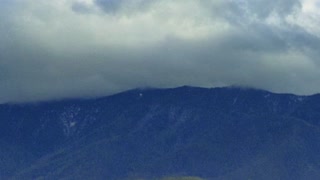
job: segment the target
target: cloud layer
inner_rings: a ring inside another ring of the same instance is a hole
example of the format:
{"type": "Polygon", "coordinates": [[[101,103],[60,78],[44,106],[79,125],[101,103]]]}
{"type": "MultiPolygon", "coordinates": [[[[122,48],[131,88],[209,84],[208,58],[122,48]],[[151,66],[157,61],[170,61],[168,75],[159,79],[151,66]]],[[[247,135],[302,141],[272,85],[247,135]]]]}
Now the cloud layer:
{"type": "Polygon", "coordinates": [[[318,60],[320,44],[320,4],[318,0],[283,0],[272,2],[265,0],[210,0],[206,1],[190,0],[70,0],[49,1],[36,0],[2,0],[0,10],[0,102],[18,102],[80,97],[91,97],[107,95],[129,89],[141,87],[171,87],[187,85],[210,87],[234,85],[239,85],[265,89],[277,92],[286,92],[300,94],[320,93],[320,60],[318,60]]]}

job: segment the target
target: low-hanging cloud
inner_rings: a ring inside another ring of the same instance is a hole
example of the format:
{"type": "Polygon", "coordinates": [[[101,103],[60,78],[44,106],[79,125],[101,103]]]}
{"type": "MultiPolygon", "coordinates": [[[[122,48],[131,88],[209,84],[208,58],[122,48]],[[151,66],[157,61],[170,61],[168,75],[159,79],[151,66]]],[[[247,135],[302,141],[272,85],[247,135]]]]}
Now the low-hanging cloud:
{"type": "Polygon", "coordinates": [[[320,93],[320,61],[318,60],[320,43],[319,4],[317,0],[283,0],[275,2],[264,0],[212,0],[208,1],[188,0],[181,1],[157,0],[67,0],[53,1],[31,0],[4,0],[0,10],[0,103],[45,100],[66,98],[103,96],[129,89],[143,87],[172,87],[187,85],[209,87],[237,85],[261,88],[277,92],[285,92],[301,94],[320,93]]]}

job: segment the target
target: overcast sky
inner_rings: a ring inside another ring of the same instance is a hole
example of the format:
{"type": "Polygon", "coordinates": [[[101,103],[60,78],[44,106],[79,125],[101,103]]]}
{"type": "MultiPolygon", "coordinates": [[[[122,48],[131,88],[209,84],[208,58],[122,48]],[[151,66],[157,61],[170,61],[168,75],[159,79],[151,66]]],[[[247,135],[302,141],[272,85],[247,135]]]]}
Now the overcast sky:
{"type": "Polygon", "coordinates": [[[4,0],[0,0],[0,103],[48,100],[65,98],[102,96],[139,87],[174,87],[184,85],[211,87],[235,85],[246,86],[278,92],[301,94],[320,93],[320,0],[170,0],[4,0]]]}

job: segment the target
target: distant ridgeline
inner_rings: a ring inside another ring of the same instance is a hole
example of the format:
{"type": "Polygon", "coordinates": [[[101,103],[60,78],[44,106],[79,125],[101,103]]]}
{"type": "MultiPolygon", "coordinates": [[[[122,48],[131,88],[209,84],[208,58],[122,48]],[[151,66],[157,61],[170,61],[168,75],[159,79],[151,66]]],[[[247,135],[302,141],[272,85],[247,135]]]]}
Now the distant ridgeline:
{"type": "Polygon", "coordinates": [[[192,180],[205,179],[286,179],[290,180],[301,179],[320,179],[320,95],[298,96],[287,94],[276,94],[260,90],[235,88],[215,88],[211,89],[188,87],[182,87],[171,89],[155,89],[133,90],[102,98],[87,100],[67,100],[56,102],[52,102],[12,105],[8,104],[0,105],[0,179],[128,179],[192,180]]]}

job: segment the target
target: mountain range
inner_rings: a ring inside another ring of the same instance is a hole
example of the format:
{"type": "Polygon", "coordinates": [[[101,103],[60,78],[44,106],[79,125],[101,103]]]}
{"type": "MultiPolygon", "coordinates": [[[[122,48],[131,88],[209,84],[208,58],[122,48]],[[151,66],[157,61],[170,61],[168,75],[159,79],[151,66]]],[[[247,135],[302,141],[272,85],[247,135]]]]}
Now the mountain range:
{"type": "Polygon", "coordinates": [[[289,94],[278,94],[256,89],[234,87],[212,88],[203,88],[185,86],[171,89],[136,89],[106,97],[91,99],[71,99],[34,103],[12,104],[0,104],[0,179],[109,179],[113,180],[134,179],[159,179],[165,177],[196,177],[210,180],[257,179],[262,180],[277,179],[281,180],[320,179],[320,95],[300,96],[289,94]]]}

